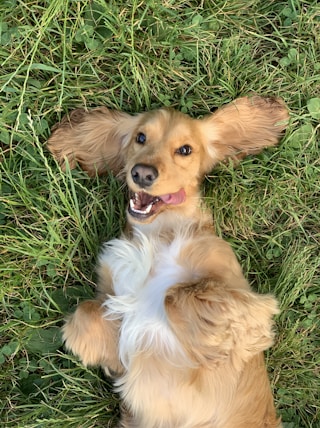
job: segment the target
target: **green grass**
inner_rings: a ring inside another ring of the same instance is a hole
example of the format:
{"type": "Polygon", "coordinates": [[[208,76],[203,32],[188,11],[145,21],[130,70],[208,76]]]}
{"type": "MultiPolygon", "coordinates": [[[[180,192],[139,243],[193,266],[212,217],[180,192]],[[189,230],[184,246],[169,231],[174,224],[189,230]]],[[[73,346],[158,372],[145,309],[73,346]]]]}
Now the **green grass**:
{"type": "Polygon", "coordinates": [[[252,92],[283,97],[291,111],[291,122],[282,144],[254,158],[245,159],[237,168],[227,165],[219,167],[208,176],[204,184],[205,194],[214,216],[217,232],[232,244],[253,287],[263,292],[273,292],[279,300],[282,312],[277,319],[277,341],[267,356],[276,403],[286,428],[320,427],[320,227],[320,158],[319,135],[320,101],[320,9],[316,0],[300,1],[221,0],[213,1],[156,1],[134,2],[91,0],[3,0],[0,4],[0,176],[0,320],[0,426],[27,428],[107,427],[114,422],[118,414],[118,403],[109,382],[98,369],[84,369],[75,357],[64,352],[59,331],[64,315],[81,299],[93,295],[95,262],[101,242],[117,235],[124,224],[125,197],[120,191],[120,186],[113,177],[90,179],[80,170],[62,173],[46,149],[50,128],[68,111],[76,107],[104,105],[133,112],[169,105],[198,117],[235,98],[252,92]]]}

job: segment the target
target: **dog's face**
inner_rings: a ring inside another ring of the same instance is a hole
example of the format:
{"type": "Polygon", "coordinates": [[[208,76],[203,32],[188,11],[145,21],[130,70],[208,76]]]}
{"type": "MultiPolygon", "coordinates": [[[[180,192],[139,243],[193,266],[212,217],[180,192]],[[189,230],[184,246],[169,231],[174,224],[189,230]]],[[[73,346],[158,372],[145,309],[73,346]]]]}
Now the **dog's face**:
{"type": "Polygon", "coordinates": [[[241,158],[252,153],[259,153],[264,147],[275,145],[286,127],[288,116],[287,108],[280,99],[253,96],[240,98],[202,119],[194,119],[175,110],[162,109],[133,116],[123,112],[111,111],[104,107],[97,108],[90,111],[76,109],[58,125],[54,127],[48,146],[63,167],[68,163],[71,168],[79,164],[91,175],[105,173],[108,169],[116,173],[125,172],[130,194],[130,201],[128,209],[128,218],[131,223],[150,223],[163,212],[176,212],[184,216],[196,216],[199,200],[199,187],[203,175],[211,170],[215,164],[229,157],[241,158]]]}
{"type": "Polygon", "coordinates": [[[206,155],[205,144],[201,129],[198,125],[200,122],[176,111],[163,109],[154,112],[142,114],[126,148],[125,163],[124,169],[130,194],[130,200],[128,210],[129,219],[134,222],[150,222],[164,210],[181,210],[193,198],[198,194],[199,183],[203,173],[202,169],[203,161],[206,155]]]}

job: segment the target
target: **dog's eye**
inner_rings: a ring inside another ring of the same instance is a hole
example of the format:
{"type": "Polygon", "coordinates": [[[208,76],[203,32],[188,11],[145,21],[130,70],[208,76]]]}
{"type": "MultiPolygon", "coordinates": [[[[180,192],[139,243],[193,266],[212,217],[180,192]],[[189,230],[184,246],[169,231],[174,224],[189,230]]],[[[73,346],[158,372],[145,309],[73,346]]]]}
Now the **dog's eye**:
{"type": "Polygon", "coordinates": [[[139,132],[136,137],[136,141],[137,143],[142,145],[145,144],[146,140],[146,135],[143,133],[139,132]]]}
{"type": "Polygon", "coordinates": [[[192,152],[192,147],[188,145],[184,145],[182,146],[176,150],[176,153],[183,156],[187,156],[191,154],[192,152]]]}

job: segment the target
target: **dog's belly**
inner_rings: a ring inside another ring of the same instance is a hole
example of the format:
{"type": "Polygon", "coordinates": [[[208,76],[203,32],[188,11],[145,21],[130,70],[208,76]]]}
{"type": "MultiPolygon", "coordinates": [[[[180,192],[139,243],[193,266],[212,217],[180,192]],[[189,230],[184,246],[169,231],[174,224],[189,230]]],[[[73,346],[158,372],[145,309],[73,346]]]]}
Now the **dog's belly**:
{"type": "MultiPolygon", "coordinates": [[[[136,416],[139,428],[172,428],[219,427],[218,418],[221,411],[208,405],[208,401],[215,398],[209,378],[206,374],[200,375],[186,354],[178,339],[170,329],[164,305],[165,296],[168,289],[178,283],[188,283],[199,280],[200,274],[188,265],[181,264],[179,255],[184,248],[192,243],[192,236],[181,234],[168,244],[138,233],[133,240],[117,239],[108,243],[100,259],[101,265],[106,264],[112,276],[115,295],[107,298],[105,305],[107,318],[117,318],[122,320],[119,341],[119,356],[126,370],[124,374],[116,383],[116,387],[128,406],[136,416]],[[202,381],[195,386],[194,380],[195,376],[202,381]]],[[[221,402],[228,402],[227,398],[221,402]]]]}
{"type": "Polygon", "coordinates": [[[206,428],[219,428],[218,421],[216,417],[217,408],[212,405],[212,393],[206,384],[203,389],[198,389],[193,382],[192,369],[172,366],[160,357],[142,354],[134,358],[131,369],[115,383],[128,407],[135,416],[136,427],[143,428],[193,428],[197,427],[206,428]]]}

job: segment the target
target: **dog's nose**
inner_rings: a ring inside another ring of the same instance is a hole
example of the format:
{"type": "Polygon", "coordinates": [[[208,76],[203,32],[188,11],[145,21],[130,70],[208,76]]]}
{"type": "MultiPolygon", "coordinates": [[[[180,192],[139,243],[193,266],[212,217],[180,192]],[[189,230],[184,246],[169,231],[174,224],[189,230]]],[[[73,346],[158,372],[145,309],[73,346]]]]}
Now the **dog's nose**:
{"type": "Polygon", "coordinates": [[[152,185],[157,178],[158,176],[158,172],[156,168],[150,165],[141,164],[137,164],[132,168],[131,173],[131,175],[134,182],[142,188],[144,188],[152,185]]]}

